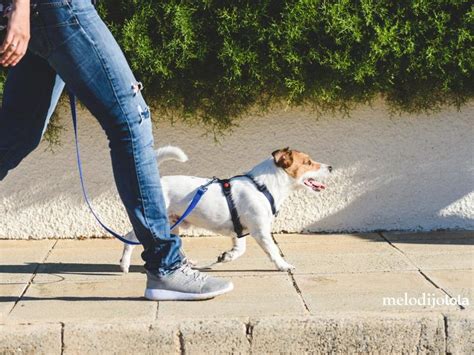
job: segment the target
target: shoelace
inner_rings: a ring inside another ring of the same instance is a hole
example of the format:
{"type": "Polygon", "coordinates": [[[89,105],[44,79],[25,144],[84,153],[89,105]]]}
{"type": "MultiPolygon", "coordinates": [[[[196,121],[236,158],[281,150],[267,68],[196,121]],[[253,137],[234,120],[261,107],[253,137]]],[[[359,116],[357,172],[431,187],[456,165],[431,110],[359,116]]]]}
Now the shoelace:
{"type": "Polygon", "coordinates": [[[181,271],[187,276],[194,276],[194,278],[195,280],[204,281],[208,278],[208,275],[202,273],[197,270],[192,269],[191,265],[188,262],[181,267],[181,271]]]}

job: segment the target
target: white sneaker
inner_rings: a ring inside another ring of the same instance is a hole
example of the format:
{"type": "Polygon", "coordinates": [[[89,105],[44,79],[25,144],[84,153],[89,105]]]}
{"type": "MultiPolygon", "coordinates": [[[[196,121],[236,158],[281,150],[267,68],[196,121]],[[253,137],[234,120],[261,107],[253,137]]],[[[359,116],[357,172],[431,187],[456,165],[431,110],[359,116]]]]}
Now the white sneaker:
{"type": "Polygon", "coordinates": [[[169,274],[163,276],[159,276],[152,274],[147,271],[147,283],[145,293],[145,299],[161,301],[168,300],[201,300],[213,298],[233,290],[233,282],[206,275],[197,270],[192,270],[190,263],[185,263],[179,268],[169,274]]]}

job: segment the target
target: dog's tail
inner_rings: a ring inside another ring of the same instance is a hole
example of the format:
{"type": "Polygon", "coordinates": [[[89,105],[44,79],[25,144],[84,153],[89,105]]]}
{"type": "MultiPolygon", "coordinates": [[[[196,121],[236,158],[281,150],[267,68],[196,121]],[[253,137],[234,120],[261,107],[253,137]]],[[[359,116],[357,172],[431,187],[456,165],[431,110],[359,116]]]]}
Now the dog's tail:
{"type": "Polygon", "coordinates": [[[165,147],[161,147],[156,150],[156,156],[158,163],[159,164],[160,164],[166,161],[172,160],[185,163],[188,159],[187,155],[179,148],[174,146],[163,146],[165,147]]]}

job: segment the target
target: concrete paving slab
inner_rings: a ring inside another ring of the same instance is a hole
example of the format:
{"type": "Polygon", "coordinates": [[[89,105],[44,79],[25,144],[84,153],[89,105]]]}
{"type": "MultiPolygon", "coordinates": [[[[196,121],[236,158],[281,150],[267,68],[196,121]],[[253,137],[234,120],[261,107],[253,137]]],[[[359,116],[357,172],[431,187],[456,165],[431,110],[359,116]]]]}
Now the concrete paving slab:
{"type": "MultiPolygon", "coordinates": [[[[55,239],[46,239],[38,240],[34,239],[28,240],[14,240],[0,239],[0,241],[3,250],[14,249],[22,250],[26,252],[28,250],[35,249],[39,251],[42,250],[48,250],[58,241],[55,239]]],[[[8,256],[7,252],[4,256],[8,256]]]]}
{"type": "Polygon", "coordinates": [[[410,260],[419,268],[424,271],[433,270],[459,270],[474,269],[474,255],[470,253],[426,253],[419,252],[421,253],[406,253],[410,260]]]}
{"type": "MultiPolygon", "coordinates": [[[[123,244],[111,239],[90,239],[86,240],[60,240],[44,265],[39,268],[35,282],[49,282],[57,280],[59,275],[66,280],[79,281],[101,279],[105,276],[109,278],[121,278],[122,274],[119,268],[119,261],[122,254],[123,244]]],[[[196,237],[194,238],[183,238],[183,246],[188,257],[202,266],[214,262],[221,253],[228,250],[232,247],[232,239],[228,237],[196,237]]],[[[247,252],[242,258],[232,263],[220,264],[212,268],[217,271],[250,274],[263,271],[276,271],[273,264],[253,239],[249,237],[247,252]]],[[[143,273],[143,262],[140,255],[143,249],[138,245],[134,250],[132,260],[131,274],[143,273]]]]}
{"type": "Polygon", "coordinates": [[[300,315],[307,314],[304,306],[293,286],[292,281],[288,275],[263,275],[261,276],[234,276],[230,278],[234,284],[234,291],[211,300],[198,302],[160,302],[158,313],[158,319],[184,319],[207,318],[226,318],[231,317],[246,318],[251,316],[290,315],[300,315]]]}
{"type": "MultiPolygon", "coordinates": [[[[229,276],[232,275],[260,275],[265,272],[273,273],[278,271],[273,263],[252,237],[247,237],[247,248],[245,254],[236,260],[228,263],[221,263],[213,266],[209,272],[213,272],[217,275],[229,276]]],[[[201,237],[197,238],[183,238],[183,247],[188,258],[196,262],[198,266],[204,266],[215,262],[218,256],[232,248],[232,239],[228,237],[201,237]]]]}
{"type": "Polygon", "coordinates": [[[424,271],[431,270],[457,270],[474,269],[474,232],[470,231],[438,231],[440,232],[418,233],[406,233],[394,232],[392,233],[384,232],[383,236],[392,242],[394,246],[403,252],[416,266],[424,271]]]}
{"type": "Polygon", "coordinates": [[[384,252],[386,251],[367,253],[345,253],[335,254],[315,253],[310,248],[302,249],[297,248],[293,245],[282,245],[280,247],[283,253],[285,260],[296,267],[293,274],[333,274],[338,273],[396,271],[408,271],[417,269],[402,255],[396,251],[384,252]]]}
{"type": "MultiPolygon", "coordinates": [[[[210,236],[208,237],[204,236],[202,237],[186,237],[182,238],[184,251],[189,258],[203,258],[209,260],[214,260],[223,252],[230,250],[232,247],[232,238],[223,236],[210,236]]],[[[266,255],[264,253],[252,237],[246,237],[247,245],[247,249],[246,253],[250,257],[262,257],[266,255]]],[[[194,261],[200,261],[199,259],[194,261]]]]}
{"type": "Polygon", "coordinates": [[[407,243],[403,241],[395,242],[393,244],[402,251],[406,253],[415,254],[423,253],[444,254],[450,253],[465,254],[471,254],[474,258],[474,240],[468,242],[466,239],[461,239],[462,243],[454,243],[455,240],[445,240],[441,242],[433,241],[426,240],[426,241],[413,242],[407,243]]]}
{"type": "MultiPolygon", "coordinates": [[[[119,261],[122,254],[123,245],[114,240],[91,239],[78,241],[68,240],[60,240],[44,264],[40,266],[34,283],[55,282],[59,278],[69,281],[90,281],[101,280],[105,278],[122,278],[123,274],[119,267],[119,261]]],[[[245,275],[260,274],[264,272],[279,272],[274,265],[252,237],[247,239],[247,251],[242,257],[233,262],[214,265],[209,271],[216,275],[239,274],[245,275]]],[[[232,247],[232,239],[228,237],[195,237],[193,238],[183,238],[183,247],[188,258],[196,262],[200,266],[206,266],[214,262],[221,253],[228,250],[232,247]]],[[[143,262],[140,255],[143,250],[141,246],[137,246],[134,250],[132,256],[132,264],[128,277],[132,278],[143,273],[143,262]]]]}
{"type": "Polygon", "coordinates": [[[415,354],[421,353],[432,354],[440,354],[445,352],[445,337],[443,316],[434,314],[402,314],[378,316],[364,316],[360,314],[356,316],[315,316],[298,319],[282,318],[269,318],[256,321],[253,327],[251,352],[255,354],[265,353],[320,354],[415,354]]]}
{"type": "Polygon", "coordinates": [[[383,236],[392,242],[402,241],[406,242],[410,242],[431,241],[432,243],[437,242],[441,244],[452,243],[463,243],[463,240],[470,239],[474,238],[474,231],[441,231],[419,232],[382,232],[383,236]]]}
{"type": "MultiPolygon", "coordinates": [[[[119,263],[122,253],[123,244],[115,239],[89,239],[87,240],[59,240],[55,247],[44,264],[39,267],[35,278],[34,283],[54,282],[59,280],[74,281],[93,281],[117,278],[121,279],[125,276],[120,269],[119,263]]],[[[126,277],[129,279],[136,277],[141,279],[144,272],[143,263],[140,256],[142,248],[138,246],[133,254],[130,272],[126,277]]]]}
{"type": "Polygon", "coordinates": [[[108,279],[101,282],[57,282],[42,284],[31,284],[24,296],[14,309],[9,318],[18,321],[34,321],[38,320],[45,321],[94,320],[132,319],[137,320],[149,321],[155,318],[157,306],[156,302],[148,301],[143,298],[145,283],[145,277],[141,280],[119,279],[108,279]]]}
{"type": "MultiPolygon", "coordinates": [[[[421,260],[435,269],[422,269],[427,277],[451,294],[473,295],[473,267],[461,268],[473,254],[471,234],[456,233],[451,237],[441,234],[399,237],[393,244],[404,246],[403,255],[377,234],[345,235],[276,235],[279,246],[289,261],[298,267],[294,276],[296,287],[291,276],[274,270],[274,266],[252,238],[248,238],[247,253],[236,262],[220,265],[209,272],[215,275],[225,275],[234,281],[235,291],[213,300],[198,302],[153,302],[142,299],[146,276],[141,273],[141,247],[135,249],[133,260],[137,270],[129,275],[122,275],[118,267],[122,245],[114,240],[62,240],[58,242],[43,266],[37,269],[48,273],[39,273],[11,314],[0,320],[0,353],[105,353],[208,353],[231,352],[237,353],[304,352],[442,353],[446,350],[452,354],[473,352],[473,319],[471,308],[462,311],[454,306],[383,306],[383,297],[394,297],[421,298],[423,293],[441,298],[445,294],[425,279],[407,259],[421,260]],[[305,309],[302,297],[312,313],[305,309]]],[[[45,255],[41,256],[41,243],[26,241],[9,243],[8,256],[5,252],[4,241],[0,241],[0,259],[5,265],[0,274],[0,313],[7,314],[31,277],[31,265],[19,265],[26,260],[35,266],[42,261],[55,241],[43,241],[45,255]]],[[[200,263],[213,260],[220,254],[231,247],[231,239],[223,237],[184,238],[186,254],[200,263]]]]}
{"type": "Polygon", "coordinates": [[[327,235],[321,235],[326,238],[320,238],[320,236],[307,236],[306,242],[290,242],[294,239],[299,240],[302,236],[291,238],[278,238],[278,244],[283,252],[303,251],[311,252],[311,254],[331,254],[382,253],[392,253],[395,251],[393,247],[379,236],[375,235],[373,239],[360,239],[353,236],[347,236],[345,235],[328,237],[327,235]]]}
{"type": "Polygon", "coordinates": [[[3,321],[7,316],[10,311],[23,292],[27,285],[26,283],[22,284],[23,283],[14,283],[10,284],[0,284],[0,321],[3,321]]]}
{"type": "Polygon", "coordinates": [[[115,238],[110,237],[108,238],[101,238],[79,239],[60,239],[56,245],[54,249],[91,249],[89,248],[105,249],[121,251],[123,247],[123,243],[115,238]]]}
{"type": "Polygon", "coordinates": [[[331,244],[335,244],[341,247],[345,245],[357,245],[363,242],[377,242],[386,243],[385,239],[381,237],[378,233],[368,233],[340,234],[293,234],[274,234],[274,237],[278,244],[285,243],[304,243],[331,244]]]}
{"type": "Polygon", "coordinates": [[[229,354],[248,354],[250,351],[250,345],[247,337],[245,324],[241,321],[232,319],[225,319],[221,320],[203,320],[198,322],[194,321],[189,321],[181,322],[179,326],[181,341],[181,354],[220,354],[224,353],[229,354]]]}
{"type": "Polygon", "coordinates": [[[128,322],[114,323],[80,322],[82,323],[70,322],[66,323],[64,329],[64,354],[122,354],[126,355],[131,354],[169,354],[178,353],[179,347],[178,330],[176,326],[152,326],[147,322],[140,323],[133,320],[128,322]]]}
{"type": "Polygon", "coordinates": [[[473,307],[474,299],[474,270],[439,270],[427,271],[424,273],[440,287],[450,294],[454,299],[459,297],[464,298],[468,301],[466,302],[462,302],[465,308],[473,307]]]}
{"type": "Polygon", "coordinates": [[[50,250],[56,242],[55,240],[25,240],[21,241],[15,240],[0,240],[1,245],[0,252],[0,284],[7,283],[22,283],[29,282],[34,271],[47,255],[50,250]]]}
{"type": "Polygon", "coordinates": [[[446,315],[447,333],[447,347],[446,349],[448,354],[474,354],[474,312],[470,311],[463,311],[446,315]]]}
{"type": "Polygon", "coordinates": [[[304,299],[312,314],[318,314],[322,312],[358,312],[365,311],[402,312],[431,311],[435,310],[442,311],[459,309],[455,306],[438,306],[433,308],[425,301],[426,305],[398,305],[387,299],[384,305],[384,298],[396,299],[400,298],[415,298],[420,299],[425,293],[425,298],[444,297],[444,293],[435,287],[417,272],[378,272],[376,273],[364,273],[320,275],[295,275],[295,279],[304,299]]]}
{"type": "Polygon", "coordinates": [[[296,267],[295,274],[320,273],[374,272],[389,271],[417,270],[404,256],[397,251],[378,234],[370,233],[369,234],[327,235],[277,235],[276,240],[286,260],[296,267]]]}
{"type": "Polygon", "coordinates": [[[11,324],[5,325],[0,325],[0,354],[61,354],[61,349],[62,345],[61,340],[61,324],[57,323],[58,324],[35,324],[15,325],[11,324]]]}

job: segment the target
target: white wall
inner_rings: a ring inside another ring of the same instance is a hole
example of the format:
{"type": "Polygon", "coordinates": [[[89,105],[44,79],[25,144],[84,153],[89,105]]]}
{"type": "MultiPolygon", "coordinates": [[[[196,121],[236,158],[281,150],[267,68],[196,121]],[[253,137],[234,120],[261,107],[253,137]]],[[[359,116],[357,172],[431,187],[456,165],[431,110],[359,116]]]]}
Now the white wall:
{"type": "MultiPolygon", "coordinates": [[[[473,129],[474,101],[460,110],[450,109],[427,116],[406,115],[390,117],[387,109],[381,101],[371,107],[363,106],[353,112],[350,118],[325,116],[318,119],[315,114],[302,110],[276,111],[263,117],[251,117],[241,121],[240,126],[216,144],[211,136],[203,136],[204,130],[161,122],[155,128],[156,145],[172,144],[182,147],[191,159],[187,164],[167,163],[162,167],[162,174],[184,174],[226,177],[243,172],[267,156],[275,149],[288,146],[310,153],[316,160],[334,165],[335,171],[326,191],[315,195],[304,191],[291,197],[280,212],[274,231],[314,231],[428,230],[444,228],[474,229],[474,156],[473,129]]],[[[86,208],[81,195],[76,167],[71,126],[67,109],[62,107],[60,113],[68,130],[62,139],[64,144],[54,154],[47,151],[45,142],[0,184],[0,238],[36,238],[57,237],[62,238],[99,236],[106,235],[97,225],[86,208]]],[[[80,115],[80,138],[89,191],[96,209],[106,222],[122,233],[130,228],[114,187],[106,139],[94,119],[89,113],[82,111],[80,115]]]]}

